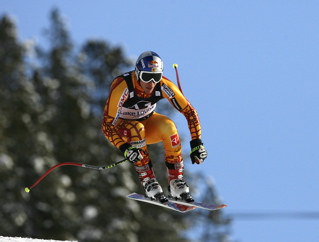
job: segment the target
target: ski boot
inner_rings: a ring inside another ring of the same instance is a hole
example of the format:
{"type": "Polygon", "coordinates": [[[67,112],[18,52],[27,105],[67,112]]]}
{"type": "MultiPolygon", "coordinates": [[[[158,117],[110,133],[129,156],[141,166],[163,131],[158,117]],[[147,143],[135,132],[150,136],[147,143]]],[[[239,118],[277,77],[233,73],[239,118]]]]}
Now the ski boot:
{"type": "Polygon", "coordinates": [[[194,200],[192,196],[189,191],[189,188],[187,184],[184,180],[180,179],[174,179],[170,181],[170,185],[168,187],[169,194],[169,198],[178,201],[176,200],[181,200],[186,202],[189,203],[194,202],[194,200]]]}
{"type": "Polygon", "coordinates": [[[144,184],[144,188],[146,196],[147,197],[152,200],[155,200],[160,202],[161,203],[165,203],[169,201],[163,192],[163,191],[160,185],[156,179],[154,178],[152,179],[151,179],[144,184]]]}

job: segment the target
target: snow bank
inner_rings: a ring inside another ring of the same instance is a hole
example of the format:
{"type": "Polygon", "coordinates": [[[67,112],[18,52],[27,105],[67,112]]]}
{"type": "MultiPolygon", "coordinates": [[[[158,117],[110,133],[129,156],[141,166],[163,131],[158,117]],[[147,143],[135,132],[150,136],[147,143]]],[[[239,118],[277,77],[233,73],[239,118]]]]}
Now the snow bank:
{"type": "MultiPolygon", "coordinates": [[[[28,238],[12,237],[4,237],[0,236],[0,242],[63,242],[60,240],[48,240],[38,239],[28,238]]],[[[70,242],[78,242],[76,241],[67,241],[70,242]]]]}

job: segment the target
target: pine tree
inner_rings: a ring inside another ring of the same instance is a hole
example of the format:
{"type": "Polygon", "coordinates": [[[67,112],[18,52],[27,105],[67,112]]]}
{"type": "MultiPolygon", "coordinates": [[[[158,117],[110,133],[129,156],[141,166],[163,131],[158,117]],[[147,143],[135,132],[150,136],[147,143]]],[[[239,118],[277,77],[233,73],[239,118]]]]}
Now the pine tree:
{"type": "Polygon", "coordinates": [[[34,87],[27,77],[24,65],[24,59],[25,49],[23,45],[17,41],[17,32],[14,22],[10,17],[5,15],[0,19],[0,64],[0,95],[2,99],[0,106],[1,111],[0,120],[0,178],[2,186],[0,187],[2,209],[0,218],[3,229],[3,235],[8,235],[23,232],[22,226],[28,218],[28,211],[25,210],[25,204],[20,202],[25,198],[21,188],[23,181],[30,180],[30,171],[35,169],[32,157],[34,155],[33,151],[38,140],[37,134],[33,133],[34,129],[33,119],[37,111],[37,96],[34,87]]]}

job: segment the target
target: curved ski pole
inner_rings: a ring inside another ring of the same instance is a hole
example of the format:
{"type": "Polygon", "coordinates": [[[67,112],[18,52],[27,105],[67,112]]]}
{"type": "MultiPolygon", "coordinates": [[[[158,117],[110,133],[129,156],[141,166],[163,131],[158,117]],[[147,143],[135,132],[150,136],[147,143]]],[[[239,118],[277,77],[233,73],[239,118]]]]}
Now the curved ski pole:
{"type": "Polygon", "coordinates": [[[90,169],[101,170],[108,169],[116,166],[128,160],[126,159],[124,159],[107,166],[96,166],[92,165],[84,164],[69,162],[61,163],[56,165],[52,167],[39,178],[32,186],[28,187],[25,188],[25,191],[28,192],[34,187],[43,179],[52,171],[57,168],[62,166],[69,165],[73,166],[77,166],[90,169]]]}

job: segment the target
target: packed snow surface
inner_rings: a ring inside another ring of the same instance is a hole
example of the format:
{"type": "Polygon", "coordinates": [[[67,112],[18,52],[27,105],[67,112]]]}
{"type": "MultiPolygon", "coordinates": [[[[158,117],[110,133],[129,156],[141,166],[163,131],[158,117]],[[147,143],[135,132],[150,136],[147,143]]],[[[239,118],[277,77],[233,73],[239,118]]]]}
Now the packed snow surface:
{"type": "MultiPolygon", "coordinates": [[[[4,237],[0,236],[0,242],[62,242],[62,241],[60,240],[49,240],[39,239],[29,238],[13,237],[4,237]]],[[[68,241],[67,242],[76,242],[78,241],[68,241]]],[[[63,242],[66,242],[66,241],[63,241],[63,242]]]]}

